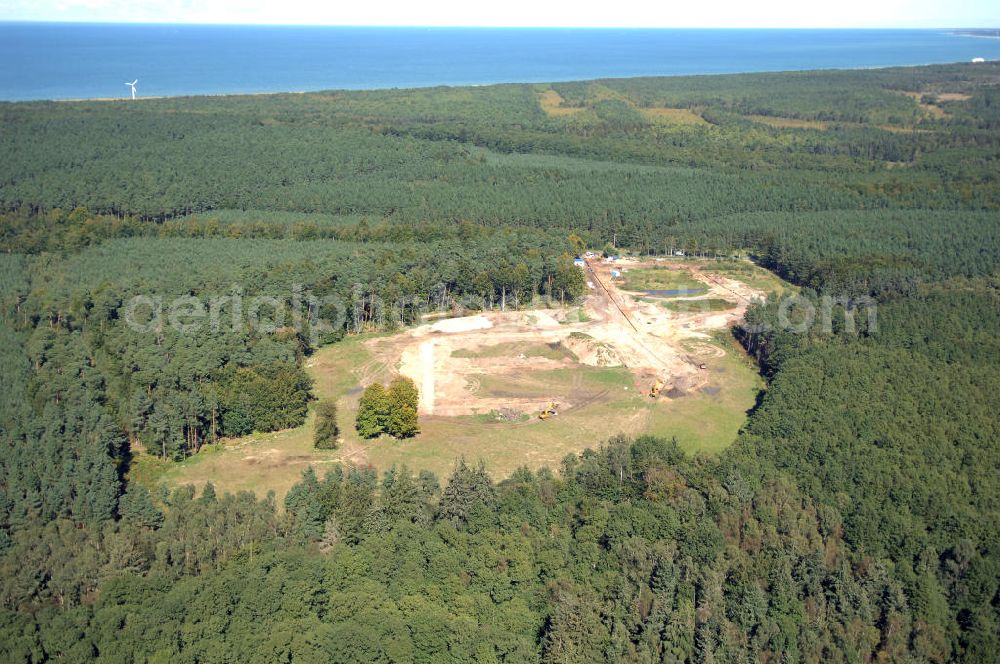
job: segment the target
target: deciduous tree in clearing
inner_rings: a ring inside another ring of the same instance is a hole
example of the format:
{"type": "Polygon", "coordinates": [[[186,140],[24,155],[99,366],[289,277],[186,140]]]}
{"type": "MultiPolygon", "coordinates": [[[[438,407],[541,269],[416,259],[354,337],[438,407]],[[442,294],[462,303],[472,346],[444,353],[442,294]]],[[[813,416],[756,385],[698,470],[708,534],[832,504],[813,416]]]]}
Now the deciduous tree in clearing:
{"type": "Polygon", "coordinates": [[[418,390],[411,379],[397,375],[387,390],[381,383],[374,383],[367,388],[360,399],[356,422],[356,429],[363,438],[374,438],[383,433],[387,433],[397,438],[411,437],[419,433],[417,410],[418,398],[418,390]]]}
{"type": "Polygon", "coordinates": [[[398,376],[389,384],[388,397],[390,409],[387,428],[388,433],[397,438],[407,438],[416,435],[419,431],[417,410],[418,402],[418,391],[413,381],[405,376],[398,376]]]}
{"type": "Polygon", "coordinates": [[[382,383],[375,382],[367,387],[360,398],[356,422],[356,429],[363,438],[374,438],[385,432],[389,416],[390,406],[388,395],[382,383]]]}
{"type": "Polygon", "coordinates": [[[337,445],[337,439],[339,435],[339,427],[337,423],[337,411],[336,402],[332,401],[322,401],[317,405],[316,412],[316,418],[314,430],[314,446],[318,449],[336,449],[337,445]]]}

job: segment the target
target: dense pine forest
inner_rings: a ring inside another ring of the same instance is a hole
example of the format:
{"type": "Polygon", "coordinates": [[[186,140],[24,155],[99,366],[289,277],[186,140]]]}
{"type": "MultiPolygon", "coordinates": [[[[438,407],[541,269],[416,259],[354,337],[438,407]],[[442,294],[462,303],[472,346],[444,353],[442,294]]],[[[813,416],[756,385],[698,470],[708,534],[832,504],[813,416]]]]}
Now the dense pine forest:
{"type": "Polygon", "coordinates": [[[606,80],[554,84],[103,102],[0,104],[0,659],[4,661],[211,662],[798,662],[1000,662],[1000,64],[983,63],[879,70],[606,80]],[[583,296],[587,286],[571,259],[583,250],[750,259],[798,286],[807,303],[828,296],[877,308],[877,317],[840,315],[829,329],[814,320],[787,330],[778,297],[752,305],[735,335],[768,382],[736,440],[719,455],[686,456],[671,439],[601,439],[555,468],[525,468],[501,480],[474,459],[459,460],[447,478],[417,468],[311,467],[280,503],[273,495],[217,494],[213,487],[150,488],[130,478],[140,454],[177,462],[224,438],[300,425],[315,405],[305,364],[316,349],[353,334],[403,329],[429,310],[515,308],[540,299],[559,303],[583,296]],[[199,326],[194,332],[155,323],[157,302],[216,297],[225,321],[238,295],[266,297],[269,315],[302,310],[301,324],[199,326]]]}

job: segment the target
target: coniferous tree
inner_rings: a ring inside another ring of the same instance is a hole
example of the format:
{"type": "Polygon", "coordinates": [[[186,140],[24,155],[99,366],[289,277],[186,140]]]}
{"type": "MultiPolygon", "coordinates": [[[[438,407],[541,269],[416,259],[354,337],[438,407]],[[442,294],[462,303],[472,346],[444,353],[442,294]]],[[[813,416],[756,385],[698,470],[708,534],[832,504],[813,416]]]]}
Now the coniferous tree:
{"type": "Polygon", "coordinates": [[[285,507],[289,514],[293,517],[296,531],[310,539],[317,540],[322,537],[325,525],[321,497],[321,486],[311,465],[302,473],[302,481],[294,486],[285,497],[285,507]]]}
{"type": "Polygon", "coordinates": [[[336,401],[328,400],[318,403],[316,409],[316,417],[313,440],[315,448],[322,449],[336,449],[337,445],[337,439],[339,435],[339,427],[337,421],[337,410],[336,401]]]}
{"type": "Polygon", "coordinates": [[[213,483],[209,481],[205,485],[199,500],[203,503],[209,504],[215,502],[217,499],[217,494],[213,483]]]}
{"type": "Polygon", "coordinates": [[[495,488],[482,462],[475,468],[469,468],[463,457],[458,463],[442,495],[438,509],[437,519],[449,521],[458,528],[468,528],[472,529],[488,525],[495,517],[497,498],[495,488]]]}
{"type": "Polygon", "coordinates": [[[154,506],[148,490],[143,485],[132,483],[127,491],[119,500],[119,513],[124,520],[149,528],[158,528],[163,524],[164,514],[154,506]]]}

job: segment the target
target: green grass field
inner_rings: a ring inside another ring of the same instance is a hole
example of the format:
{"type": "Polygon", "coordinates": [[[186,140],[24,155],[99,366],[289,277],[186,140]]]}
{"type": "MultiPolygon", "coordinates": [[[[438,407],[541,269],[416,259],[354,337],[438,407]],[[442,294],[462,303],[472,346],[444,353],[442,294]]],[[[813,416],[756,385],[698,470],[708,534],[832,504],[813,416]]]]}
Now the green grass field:
{"type": "Polygon", "coordinates": [[[704,272],[718,274],[741,282],[752,288],[768,293],[774,292],[780,295],[797,293],[798,289],[766,269],[744,260],[719,260],[705,262],[701,267],[704,272]]]}
{"type": "Polygon", "coordinates": [[[303,427],[225,441],[179,463],[163,462],[150,455],[139,455],[131,470],[131,477],[149,486],[215,483],[217,490],[232,492],[248,490],[262,496],[272,489],[280,500],[310,464],[320,475],[337,463],[360,465],[370,463],[382,472],[394,464],[430,470],[446,478],[458,457],[473,461],[483,460],[495,479],[506,477],[520,466],[557,468],[563,456],[597,446],[615,434],[638,435],[644,433],[676,438],[682,448],[691,453],[715,453],[731,444],[763,384],[752,364],[727,336],[710,343],[725,350],[722,356],[707,359],[710,389],[675,399],[650,400],[628,369],[614,368],[574,367],[517,375],[485,376],[478,388],[482,393],[517,396],[541,396],[556,391],[573,395],[580,407],[561,411],[558,416],[542,422],[534,413],[526,413],[512,422],[499,422],[489,413],[460,417],[421,417],[421,432],[416,438],[398,441],[387,437],[361,441],[353,428],[361,379],[386,379],[395,371],[373,356],[363,342],[372,336],[351,337],[320,350],[306,362],[319,399],[337,399],[343,442],[339,450],[315,450],[312,446],[312,413],[303,427]]]}
{"type": "Polygon", "coordinates": [[[673,312],[694,314],[728,310],[738,305],[734,302],[719,298],[705,298],[703,299],[673,299],[665,301],[661,301],[662,306],[673,312]]]}
{"type": "Polygon", "coordinates": [[[569,324],[577,322],[584,323],[588,322],[591,320],[582,306],[581,306],[571,308],[566,315],[564,320],[559,320],[560,324],[569,324]]]}
{"type": "Polygon", "coordinates": [[[574,353],[560,344],[547,344],[543,343],[526,345],[521,343],[508,342],[481,347],[477,350],[461,349],[454,350],[451,354],[452,357],[477,359],[506,357],[519,355],[523,355],[527,358],[539,357],[558,361],[564,359],[577,359],[574,353]]]}
{"type": "Polygon", "coordinates": [[[658,267],[656,268],[638,268],[626,269],[623,274],[624,282],[619,286],[625,290],[636,292],[651,290],[692,290],[707,292],[707,286],[693,277],[690,271],[658,267]]]}

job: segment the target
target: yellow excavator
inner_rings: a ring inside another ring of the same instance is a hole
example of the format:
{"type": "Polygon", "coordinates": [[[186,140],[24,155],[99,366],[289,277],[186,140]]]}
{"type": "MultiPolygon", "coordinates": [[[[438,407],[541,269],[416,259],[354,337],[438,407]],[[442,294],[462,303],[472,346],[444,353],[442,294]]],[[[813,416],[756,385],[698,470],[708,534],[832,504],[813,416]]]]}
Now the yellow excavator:
{"type": "Polygon", "coordinates": [[[649,396],[654,399],[658,397],[665,384],[663,380],[657,379],[650,389],[649,396]]]}
{"type": "Polygon", "coordinates": [[[539,413],[539,418],[543,420],[549,419],[551,417],[558,415],[557,409],[559,404],[552,402],[539,413]]]}

